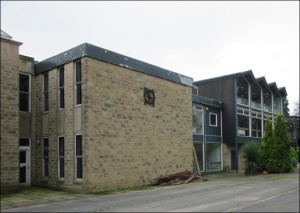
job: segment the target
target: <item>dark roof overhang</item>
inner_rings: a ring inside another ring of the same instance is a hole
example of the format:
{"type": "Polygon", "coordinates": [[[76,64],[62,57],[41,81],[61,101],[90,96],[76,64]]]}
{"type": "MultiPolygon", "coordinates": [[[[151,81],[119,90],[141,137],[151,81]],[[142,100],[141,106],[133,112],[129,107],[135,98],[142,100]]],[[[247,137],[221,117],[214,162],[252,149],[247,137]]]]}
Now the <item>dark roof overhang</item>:
{"type": "Polygon", "coordinates": [[[287,97],[287,92],[285,87],[281,87],[277,89],[279,90],[279,92],[282,97],[287,97]]]}
{"type": "Polygon", "coordinates": [[[208,106],[210,106],[222,109],[224,107],[224,103],[220,101],[204,97],[196,95],[193,94],[192,97],[192,101],[195,103],[202,104],[208,106]]]}
{"type": "Polygon", "coordinates": [[[268,88],[268,84],[265,78],[266,77],[258,77],[260,78],[256,78],[256,80],[261,88],[266,89],[264,88],[268,88]]]}
{"type": "Polygon", "coordinates": [[[157,77],[171,81],[188,86],[193,87],[193,79],[191,78],[154,65],[126,56],[98,47],[87,43],[85,43],[78,46],[57,55],[47,59],[35,64],[35,74],[37,75],[68,63],[79,59],[86,56],[95,59],[102,61],[122,67],[134,70],[139,72],[157,77]]]}
{"type": "Polygon", "coordinates": [[[256,80],[253,74],[252,70],[247,71],[243,72],[242,73],[242,74],[247,80],[250,84],[252,84],[256,82],[256,80]]]}
{"type": "Polygon", "coordinates": [[[252,70],[247,70],[249,71],[245,71],[237,73],[221,76],[213,78],[202,80],[194,82],[195,85],[203,83],[215,82],[216,81],[228,79],[232,78],[243,77],[245,78],[251,83],[255,82],[255,80],[252,70]]]}
{"type": "Polygon", "coordinates": [[[269,83],[268,86],[272,92],[272,93],[276,93],[279,94],[279,92],[276,82],[271,82],[273,83],[269,83]]]}

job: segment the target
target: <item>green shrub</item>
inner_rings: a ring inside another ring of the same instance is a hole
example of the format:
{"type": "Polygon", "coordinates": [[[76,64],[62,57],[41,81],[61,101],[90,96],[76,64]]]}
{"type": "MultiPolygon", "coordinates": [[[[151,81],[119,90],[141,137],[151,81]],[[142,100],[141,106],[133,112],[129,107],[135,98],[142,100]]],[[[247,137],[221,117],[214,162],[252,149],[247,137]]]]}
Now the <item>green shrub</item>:
{"type": "Polygon", "coordinates": [[[261,161],[261,146],[259,143],[252,141],[245,144],[242,149],[242,155],[243,157],[246,161],[246,165],[245,174],[254,174],[258,172],[259,170],[260,165],[261,161]]]}

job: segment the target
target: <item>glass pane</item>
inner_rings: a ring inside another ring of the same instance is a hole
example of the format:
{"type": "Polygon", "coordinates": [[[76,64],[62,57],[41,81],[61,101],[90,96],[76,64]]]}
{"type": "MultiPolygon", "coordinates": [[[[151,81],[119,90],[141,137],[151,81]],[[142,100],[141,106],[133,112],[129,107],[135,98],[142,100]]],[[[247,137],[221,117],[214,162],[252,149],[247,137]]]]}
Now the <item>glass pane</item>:
{"type": "Polygon", "coordinates": [[[64,137],[59,137],[59,156],[64,156],[64,137]]]}
{"type": "Polygon", "coordinates": [[[64,158],[60,158],[59,161],[59,177],[62,178],[64,177],[64,158]]]}
{"type": "Polygon", "coordinates": [[[249,136],[249,118],[248,116],[238,115],[238,133],[236,133],[240,136],[249,136]]]}
{"type": "Polygon", "coordinates": [[[196,134],[203,134],[203,111],[193,110],[193,133],[196,134]]]}
{"type": "Polygon", "coordinates": [[[77,177],[75,178],[82,178],[82,158],[81,157],[77,157],[77,168],[76,166],[77,170],[76,168],[77,174],[76,173],[77,177]]]}
{"type": "Polygon", "coordinates": [[[48,176],[49,167],[48,164],[48,158],[44,158],[44,175],[47,176],[48,176]]]}
{"type": "Polygon", "coordinates": [[[59,87],[63,87],[64,85],[64,67],[63,67],[59,69],[59,87]]]}
{"type": "Polygon", "coordinates": [[[253,118],[252,119],[252,137],[261,137],[262,135],[262,130],[261,119],[253,118]]]}
{"type": "Polygon", "coordinates": [[[29,139],[27,138],[19,138],[19,146],[29,146],[29,139]]]}
{"type": "Polygon", "coordinates": [[[26,163],[26,151],[20,151],[19,154],[19,163],[26,163]]]}
{"type": "Polygon", "coordinates": [[[242,77],[239,77],[237,80],[237,96],[239,99],[238,98],[238,103],[245,105],[248,105],[249,103],[249,90],[247,81],[242,77]]]}
{"type": "Polygon", "coordinates": [[[19,111],[23,111],[28,112],[29,110],[29,94],[25,93],[21,93],[20,91],[19,98],[19,111]]]}
{"type": "Polygon", "coordinates": [[[76,135],[76,156],[82,156],[82,136],[80,135],[76,135]]]}
{"type": "Polygon", "coordinates": [[[221,170],[221,144],[217,143],[207,143],[206,146],[206,167],[207,171],[220,170],[221,170]]]}
{"type": "Polygon", "coordinates": [[[81,62],[76,62],[76,77],[75,81],[77,82],[81,82],[81,62]]]}
{"type": "Polygon", "coordinates": [[[76,97],[76,103],[77,105],[82,103],[82,98],[81,100],[82,95],[81,90],[81,83],[78,83],[76,86],[76,94],[77,92],[76,97]]]}
{"type": "Polygon", "coordinates": [[[48,92],[49,85],[48,84],[48,73],[45,73],[44,76],[44,92],[48,92]]]}
{"type": "Polygon", "coordinates": [[[214,114],[210,114],[210,125],[212,126],[216,126],[217,124],[216,115],[214,114]]]}
{"type": "Polygon", "coordinates": [[[23,74],[19,74],[19,91],[25,92],[29,93],[29,75],[23,74]]]}
{"type": "Polygon", "coordinates": [[[48,139],[44,139],[44,157],[47,157],[49,154],[49,148],[48,139]]]}
{"type": "Polygon", "coordinates": [[[203,143],[194,143],[195,150],[198,162],[199,168],[200,166],[200,171],[203,171],[203,165],[204,167],[203,162],[203,143]]]}
{"type": "Polygon", "coordinates": [[[59,91],[59,108],[64,108],[65,103],[64,100],[64,88],[60,88],[59,91]]]}
{"type": "Polygon", "coordinates": [[[49,109],[49,102],[48,93],[45,93],[44,96],[44,111],[48,111],[49,109]]]}

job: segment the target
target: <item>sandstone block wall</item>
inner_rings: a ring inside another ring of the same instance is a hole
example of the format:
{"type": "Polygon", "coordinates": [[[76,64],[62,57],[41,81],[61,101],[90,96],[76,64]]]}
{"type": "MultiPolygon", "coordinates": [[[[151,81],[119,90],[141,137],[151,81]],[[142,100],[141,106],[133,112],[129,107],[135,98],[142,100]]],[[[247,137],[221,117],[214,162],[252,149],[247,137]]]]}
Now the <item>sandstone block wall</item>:
{"type": "Polygon", "coordinates": [[[84,149],[83,148],[84,158],[83,181],[84,189],[107,189],[129,187],[147,184],[159,176],[181,171],[193,169],[192,114],[192,88],[131,70],[89,58],[83,58],[83,92],[82,125],[84,149]],[[144,87],[155,90],[155,107],[144,104],[144,87]]]}
{"type": "Polygon", "coordinates": [[[1,39],[1,83],[0,85],[1,89],[0,94],[1,92],[1,192],[11,189],[16,188],[19,183],[19,114],[19,63],[19,43],[8,41],[4,39],[1,39]]]}

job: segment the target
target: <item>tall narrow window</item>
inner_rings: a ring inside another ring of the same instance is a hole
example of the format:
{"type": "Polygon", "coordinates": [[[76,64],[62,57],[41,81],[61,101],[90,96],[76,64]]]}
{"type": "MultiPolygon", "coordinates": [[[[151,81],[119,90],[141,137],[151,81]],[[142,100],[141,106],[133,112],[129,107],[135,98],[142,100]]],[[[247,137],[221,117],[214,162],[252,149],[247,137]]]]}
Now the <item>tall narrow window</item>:
{"type": "Polygon", "coordinates": [[[23,111],[28,112],[30,111],[30,75],[26,74],[19,73],[19,111],[23,111]]]}
{"type": "Polygon", "coordinates": [[[81,82],[82,78],[81,77],[81,61],[77,61],[79,62],[75,62],[75,105],[80,105],[82,102],[82,97],[81,82]]]}
{"type": "Polygon", "coordinates": [[[43,158],[44,156],[43,162],[44,172],[44,176],[48,176],[49,174],[49,147],[48,138],[44,138],[43,141],[43,158]]]}
{"type": "Polygon", "coordinates": [[[78,179],[82,179],[82,135],[76,135],[75,138],[75,178],[78,179]]]}
{"type": "Polygon", "coordinates": [[[62,67],[58,69],[58,108],[61,109],[65,107],[64,94],[64,67],[62,67]]]}
{"type": "Polygon", "coordinates": [[[59,137],[58,140],[58,177],[60,178],[64,178],[64,151],[65,153],[64,137],[59,137]]]}
{"type": "Polygon", "coordinates": [[[43,84],[44,88],[43,86],[44,92],[43,90],[44,96],[44,111],[48,111],[49,109],[49,81],[48,72],[43,75],[44,79],[44,86],[43,84]]]}

